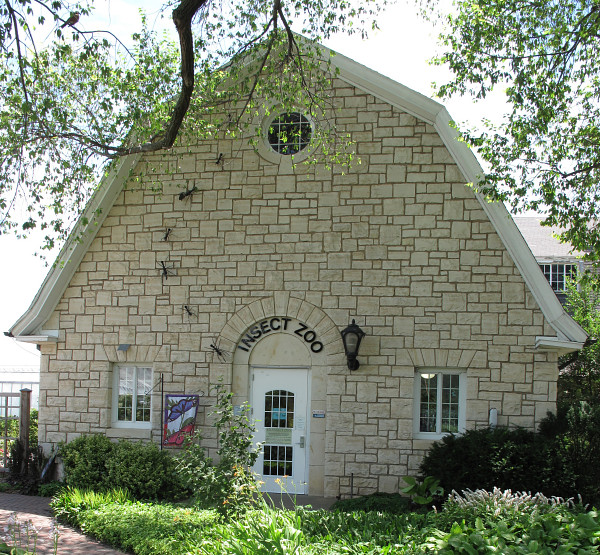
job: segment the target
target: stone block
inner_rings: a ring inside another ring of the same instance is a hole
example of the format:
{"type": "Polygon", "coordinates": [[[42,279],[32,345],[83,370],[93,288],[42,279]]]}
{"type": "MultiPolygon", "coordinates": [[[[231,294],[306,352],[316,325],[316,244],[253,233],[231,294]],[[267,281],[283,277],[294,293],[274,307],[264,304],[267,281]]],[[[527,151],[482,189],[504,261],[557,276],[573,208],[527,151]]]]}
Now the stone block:
{"type": "Polygon", "coordinates": [[[335,449],[337,453],[352,453],[352,454],[364,452],[364,437],[346,436],[337,435],[335,442],[335,449]]]}
{"type": "Polygon", "coordinates": [[[383,464],[387,465],[389,464],[396,465],[400,463],[400,452],[396,449],[379,449],[377,453],[377,460],[379,464],[383,464]]]}
{"type": "Polygon", "coordinates": [[[466,294],[458,293],[445,293],[442,297],[442,311],[447,312],[465,312],[467,308],[467,298],[466,294]]]}
{"type": "Polygon", "coordinates": [[[523,309],[509,309],[508,312],[508,321],[509,325],[532,325],[533,321],[533,315],[531,310],[523,309]]]}
{"type": "Polygon", "coordinates": [[[119,307],[107,307],[106,310],[105,325],[111,326],[128,325],[128,309],[119,307]]]}
{"type": "Polygon", "coordinates": [[[390,402],[384,402],[380,401],[376,403],[369,403],[367,412],[368,418],[390,418],[390,402]]]}
{"type": "Polygon", "coordinates": [[[376,402],[377,398],[377,384],[372,382],[361,382],[357,384],[357,390],[356,397],[357,401],[362,402],[369,403],[376,402]]]}

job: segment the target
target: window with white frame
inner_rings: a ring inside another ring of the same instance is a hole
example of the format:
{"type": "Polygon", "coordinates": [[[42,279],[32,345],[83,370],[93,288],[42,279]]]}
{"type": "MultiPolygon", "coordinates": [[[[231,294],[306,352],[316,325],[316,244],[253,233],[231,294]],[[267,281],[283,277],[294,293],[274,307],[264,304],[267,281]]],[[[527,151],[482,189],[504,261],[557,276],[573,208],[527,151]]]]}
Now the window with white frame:
{"type": "Polygon", "coordinates": [[[310,120],[302,114],[297,112],[289,112],[277,116],[270,122],[267,132],[267,140],[270,147],[277,153],[283,155],[294,155],[305,149],[310,143],[312,135],[312,126],[310,120]]]}
{"type": "Polygon", "coordinates": [[[465,373],[461,372],[435,369],[423,369],[416,372],[415,377],[415,424],[414,429],[415,437],[437,438],[449,433],[461,433],[465,428],[465,373]]]}
{"type": "Polygon", "coordinates": [[[120,427],[132,427],[149,428],[151,424],[151,400],[152,378],[152,368],[146,366],[128,365],[120,365],[115,367],[114,372],[113,399],[113,425],[120,427]]]}
{"type": "Polygon", "coordinates": [[[540,264],[540,267],[546,278],[555,292],[562,293],[565,291],[567,279],[575,279],[577,274],[577,264],[566,264],[562,263],[560,264],[540,264]]]}

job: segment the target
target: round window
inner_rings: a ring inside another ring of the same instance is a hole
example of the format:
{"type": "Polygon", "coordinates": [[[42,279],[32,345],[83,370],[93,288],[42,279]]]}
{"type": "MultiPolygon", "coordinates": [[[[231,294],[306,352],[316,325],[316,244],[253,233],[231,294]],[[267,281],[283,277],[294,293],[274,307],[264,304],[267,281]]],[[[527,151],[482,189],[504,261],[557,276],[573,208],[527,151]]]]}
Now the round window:
{"type": "Polygon", "coordinates": [[[267,139],[270,146],[274,151],[282,155],[293,155],[303,150],[309,145],[312,134],[312,127],[310,121],[303,115],[297,112],[291,112],[277,116],[269,125],[268,130],[267,139]]]}

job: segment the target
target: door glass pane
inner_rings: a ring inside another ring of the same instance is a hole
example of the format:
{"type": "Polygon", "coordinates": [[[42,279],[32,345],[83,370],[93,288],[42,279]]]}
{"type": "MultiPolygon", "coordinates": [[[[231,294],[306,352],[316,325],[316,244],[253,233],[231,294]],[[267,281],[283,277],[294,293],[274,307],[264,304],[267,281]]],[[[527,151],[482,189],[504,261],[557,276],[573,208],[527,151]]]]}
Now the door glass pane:
{"type": "MultiPolygon", "coordinates": [[[[265,414],[264,416],[265,428],[275,428],[292,429],[294,426],[294,393],[284,390],[272,390],[265,393],[265,414]]],[[[264,446],[263,451],[264,455],[263,470],[263,474],[267,476],[292,476],[293,472],[293,447],[288,445],[276,444],[272,443],[264,446]]]]}
{"type": "Polygon", "coordinates": [[[283,446],[265,445],[263,450],[264,456],[263,471],[263,475],[268,476],[293,476],[293,446],[283,446]]]}
{"type": "Polygon", "coordinates": [[[274,390],[265,393],[265,413],[264,417],[265,427],[286,428],[294,428],[294,393],[283,390],[274,390]]]}

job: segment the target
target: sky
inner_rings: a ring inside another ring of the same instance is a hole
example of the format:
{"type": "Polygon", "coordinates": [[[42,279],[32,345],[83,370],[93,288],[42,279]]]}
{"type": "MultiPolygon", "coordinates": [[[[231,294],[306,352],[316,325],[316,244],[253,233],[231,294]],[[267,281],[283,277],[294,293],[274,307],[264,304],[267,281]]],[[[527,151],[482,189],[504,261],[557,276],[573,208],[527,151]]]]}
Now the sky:
{"type": "MultiPolygon", "coordinates": [[[[389,7],[379,20],[380,29],[364,41],[358,36],[337,36],[326,42],[326,46],[427,96],[433,96],[432,82],[442,83],[447,75],[443,68],[430,65],[429,61],[437,52],[436,30],[418,16],[415,3],[405,3],[401,0],[398,4],[389,7]]],[[[37,255],[41,241],[36,236],[22,241],[8,235],[0,235],[0,248],[3,270],[0,274],[0,332],[6,332],[27,309],[33,300],[49,269],[37,255]]],[[[143,7],[148,13],[150,23],[156,19],[152,12],[152,6],[157,4],[156,0],[100,0],[95,3],[100,7],[93,19],[86,21],[80,20],[80,25],[87,29],[107,28],[118,36],[128,36],[137,28],[132,22],[140,22],[139,9],[143,7]]],[[[35,346],[14,341],[0,333],[0,373],[8,366],[29,366],[39,364],[39,355],[35,346]]],[[[465,99],[454,99],[444,103],[452,116],[459,123],[466,120],[474,122],[484,117],[496,116],[503,111],[497,100],[476,105],[465,99]]],[[[159,27],[166,23],[156,22],[159,27]]]]}

